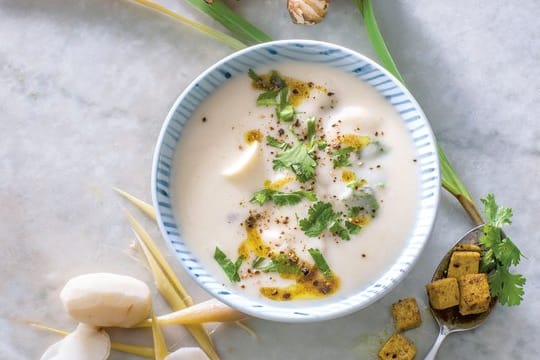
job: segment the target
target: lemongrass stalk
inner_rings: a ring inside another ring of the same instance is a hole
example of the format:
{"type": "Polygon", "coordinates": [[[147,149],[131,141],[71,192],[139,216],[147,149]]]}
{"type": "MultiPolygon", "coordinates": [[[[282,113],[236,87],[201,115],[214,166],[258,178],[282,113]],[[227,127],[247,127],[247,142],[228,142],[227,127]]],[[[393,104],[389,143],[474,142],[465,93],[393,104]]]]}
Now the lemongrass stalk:
{"type": "MultiPolygon", "coordinates": [[[[172,270],[157,248],[154,242],[146,230],[135,219],[129,212],[124,211],[126,216],[131,224],[133,229],[139,240],[144,253],[153,272],[154,278],[158,289],[169,305],[175,311],[183,309],[193,304],[192,299],[181,284],[172,270]]],[[[186,327],[199,344],[201,348],[211,360],[215,360],[219,359],[211,339],[202,325],[187,325],[186,327]]]]}
{"type": "Polygon", "coordinates": [[[147,0],[129,0],[143,6],[151,9],[175,19],[182,23],[191,27],[219,41],[233,49],[238,50],[246,47],[246,45],[237,39],[219,31],[209,26],[200,23],[185,17],[155,2],[147,0]]]}
{"type": "MultiPolygon", "coordinates": [[[[127,344],[115,342],[111,342],[111,349],[118,351],[135,355],[142,357],[149,358],[154,358],[154,349],[148,347],[136,345],[127,344]]],[[[58,334],[58,335],[67,336],[70,332],[63,330],[54,328],[38,323],[33,322],[28,324],[35,328],[47,331],[58,334]]]]}
{"type": "Polygon", "coordinates": [[[155,360],[164,360],[168,354],[167,346],[159,323],[156,320],[154,311],[151,311],[151,317],[152,321],[151,324],[153,337],[154,347],[155,360]]]}
{"type": "Polygon", "coordinates": [[[114,187],[113,186],[113,190],[123,197],[139,209],[146,215],[155,222],[157,220],[156,215],[156,213],[152,205],[149,204],[143,201],[121,189],[114,187]]]}
{"type": "MultiPolygon", "coordinates": [[[[215,299],[211,299],[204,302],[199,303],[184,309],[156,317],[160,325],[183,325],[198,324],[210,322],[233,322],[238,321],[247,317],[246,315],[215,299]]],[[[138,325],[138,327],[149,327],[155,319],[147,319],[147,320],[138,325]]]]}
{"type": "Polygon", "coordinates": [[[234,322],[239,327],[245,331],[251,336],[254,338],[257,338],[257,336],[256,332],[242,321],[240,320],[234,322]]]}
{"type": "Polygon", "coordinates": [[[203,13],[208,15],[220,23],[232,33],[237,38],[241,41],[250,45],[263,42],[272,41],[271,37],[239,15],[225,4],[222,0],[184,0],[188,3],[203,13]]]}
{"type": "Polygon", "coordinates": [[[126,217],[131,224],[133,229],[140,239],[148,249],[151,256],[146,258],[154,258],[156,262],[159,266],[167,279],[171,284],[186,307],[193,305],[193,301],[191,297],[187,292],[176,276],[174,272],[161,253],[148,233],[143,227],[128,211],[124,211],[126,217]]]}
{"type": "MultiPolygon", "coordinates": [[[[442,186],[458,200],[474,224],[479,225],[484,222],[476,205],[469,192],[452,166],[442,148],[438,144],[438,151],[441,169],[442,186]]],[[[362,15],[370,41],[373,46],[375,51],[385,68],[397,78],[401,82],[405,85],[403,78],[399,72],[395,63],[388,49],[378,26],[375,16],[372,1],[370,0],[354,0],[362,15]]]]}

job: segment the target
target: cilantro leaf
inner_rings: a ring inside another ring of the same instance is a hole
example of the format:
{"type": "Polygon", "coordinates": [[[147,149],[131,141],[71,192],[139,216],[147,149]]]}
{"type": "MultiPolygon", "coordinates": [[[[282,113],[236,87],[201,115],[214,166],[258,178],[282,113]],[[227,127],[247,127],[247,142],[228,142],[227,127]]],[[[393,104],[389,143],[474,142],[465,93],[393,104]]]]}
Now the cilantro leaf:
{"type": "Polygon", "coordinates": [[[282,121],[289,122],[293,120],[294,114],[294,110],[293,106],[289,103],[288,98],[288,87],[283,87],[279,92],[279,101],[277,109],[276,107],[277,118],[282,121]]]}
{"type": "Polygon", "coordinates": [[[266,138],[266,144],[273,147],[278,148],[282,150],[286,150],[289,146],[287,143],[279,141],[279,140],[271,136],[267,135],[266,138]]]}
{"type": "Polygon", "coordinates": [[[315,174],[315,168],[317,164],[308,150],[305,144],[299,143],[293,147],[276,156],[276,157],[273,161],[273,169],[276,170],[290,168],[300,182],[305,182],[313,178],[315,174]]]}
{"type": "Polygon", "coordinates": [[[257,106],[268,106],[277,105],[278,103],[276,99],[278,95],[278,91],[276,90],[271,90],[264,92],[259,95],[256,101],[257,106]]]}
{"type": "Polygon", "coordinates": [[[219,247],[215,248],[214,258],[222,268],[225,273],[232,283],[240,281],[240,277],[238,271],[244,259],[241,255],[234,263],[233,263],[219,247]]]}
{"type": "Polygon", "coordinates": [[[310,147],[312,147],[315,145],[316,135],[316,126],[315,117],[310,117],[307,121],[307,139],[310,147]]]}
{"type": "Polygon", "coordinates": [[[330,227],[329,229],[331,233],[338,236],[344,240],[350,240],[350,237],[349,232],[345,226],[339,221],[335,221],[330,227]]]}
{"type": "Polygon", "coordinates": [[[482,271],[491,272],[489,278],[490,291],[492,295],[498,297],[500,303],[504,305],[517,305],[521,303],[524,293],[524,285],[526,280],[521,274],[514,274],[510,272],[510,266],[519,264],[523,255],[516,245],[502,232],[501,227],[506,224],[511,224],[512,210],[498,205],[493,194],[489,194],[481,200],[484,206],[484,212],[487,222],[483,229],[484,234],[479,239],[479,243],[484,246],[484,252],[482,258],[482,271]]]}
{"type": "Polygon", "coordinates": [[[269,189],[263,189],[254,193],[249,202],[260,204],[261,206],[267,202],[271,201],[280,206],[290,205],[294,205],[302,201],[304,198],[310,201],[316,201],[317,199],[315,193],[309,191],[305,191],[283,192],[275,190],[269,189]]]}
{"type": "Polygon", "coordinates": [[[523,298],[524,292],[523,288],[527,280],[521,274],[513,274],[505,267],[498,267],[497,270],[488,278],[491,295],[498,297],[499,302],[503,305],[507,305],[512,306],[520,304],[523,298]]]}
{"type": "Polygon", "coordinates": [[[511,240],[510,238],[506,237],[498,244],[493,248],[494,255],[502,264],[507,266],[519,264],[522,255],[520,251],[517,247],[511,240]]]}
{"type": "Polygon", "coordinates": [[[495,227],[499,228],[506,224],[511,224],[512,209],[504,207],[499,206],[496,202],[494,195],[491,193],[487,194],[486,198],[480,199],[484,206],[484,212],[486,216],[487,223],[495,227]]]}
{"type": "Polygon", "coordinates": [[[333,274],[328,264],[319,249],[313,248],[308,249],[308,251],[315,262],[316,265],[326,278],[329,278],[333,276],[333,274]]]}
{"type": "Polygon", "coordinates": [[[349,221],[345,221],[345,226],[350,234],[355,235],[353,234],[357,234],[361,231],[362,227],[349,221]]]}
{"type": "Polygon", "coordinates": [[[329,230],[333,234],[344,240],[350,240],[350,235],[357,234],[360,230],[362,228],[348,221],[341,220],[342,214],[334,211],[331,204],[332,203],[319,201],[311,206],[308,212],[308,217],[299,220],[299,224],[302,231],[309,237],[316,237],[322,234],[325,230],[329,230]]]}
{"type": "Polygon", "coordinates": [[[253,81],[258,82],[262,81],[263,80],[262,77],[257,74],[252,68],[248,69],[248,75],[253,81]]]}
{"type": "Polygon", "coordinates": [[[270,74],[270,83],[273,88],[278,90],[282,89],[286,87],[286,83],[285,81],[277,71],[273,70],[270,74]]]}
{"type": "Polygon", "coordinates": [[[265,259],[264,257],[258,256],[257,256],[252,263],[252,267],[254,268],[258,268],[260,265],[265,259]]]}
{"type": "Polygon", "coordinates": [[[349,158],[350,153],[354,152],[354,148],[350,147],[344,147],[346,148],[341,148],[335,151],[333,155],[334,157],[333,162],[333,166],[334,168],[338,168],[350,166],[352,165],[349,158]]]}
{"type": "Polygon", "coordinates": [[[269,262],[261,266],[255,267],[264,272],[277,272],[281,274],[297,274],[300,272],[300,268],[297,262],[294,261],[284,254],[280,254],[280,255],[273,259],[269,262]]]}
{"type": "Polygon", "coordinates": [[[319,201],[312,206],[308,211],[308,217],[299,221],[300,227],[305,234],[310,237],[316,237],[320,235],[336,220],[338,215],[332,208],[331,203],[319,201]]]}

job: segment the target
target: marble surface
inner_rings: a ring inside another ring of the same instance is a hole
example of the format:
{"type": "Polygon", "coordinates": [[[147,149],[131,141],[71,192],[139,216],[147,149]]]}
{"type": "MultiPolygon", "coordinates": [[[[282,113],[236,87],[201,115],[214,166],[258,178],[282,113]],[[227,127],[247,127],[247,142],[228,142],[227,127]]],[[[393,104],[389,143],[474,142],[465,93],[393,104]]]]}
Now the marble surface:
{"type": "MultiPolygon", "coordinates": [[[[150,275],[130,247],[134,237],[120,210],[126,205],[110,189],[116,185],[148,201],[152,152],[164,117],[178,94],[203,69],[231,52],[228,48],[182,25],[124,0],[86,0],[62,1],[0,0],[0,222],[2,250],[0,254],[0,359],[36,359],[58,336],[30,328],[26,321],[37,321],[68,330],[76,326],[62,310],[57,294],[69,276],[90,271],[109,271],[133,275],[151,283],[150,275]]],[[[485,325],[470,333],[451,335],[443,345],[438,359],[530,359],[540,357],[537,342],[540,329],[537,312],[540,305],[539,233],[534,227],[540,214],[540,127],[537,122],[540,111],[540,21],[540,1],[526,0],[510,5],[504,0],[454,1],[376,1],[376,11],[383,32],[412,93],[422,105],[439,140],[476,199],[493,191],[501,203],[514,208],[514,223],[508,232],[527,256],[518,269],[528,278],[525,301],[518,308],[498,307],[485,325]]],[[[411,274],[389,295],[367,309],[345,318],[309,325],[287,325],[251,319],[248,323],[257,332],[255,338],[235,326],[217,326],[212,334],[223,359],[328,359],[369,359],[391,328],[389,305],[402,296],[416,296],[425,307],[424,286],[443,252],[471,226],[458,204],[446,194],[441,199],[439,215],[430,242],[411,274]]],[[[313,28],[291,25],[282,0],[230,1],[231,5],[275,38],[306,38],[326,40],[350,47],[374,58],[360,17],[351,1],[334,1],[325,22],[313,28]]],[[[423,327],[407,333],[417,344],[421,359],[436,336],[435,324],[425,311],[423,327]]],[[[180,327],[167,330],[170,347],[193,343],[180,327]]],[[[162,2],[190,16],[214,25],[178,0],[162,2]]],[[[207,296],[174,264],[197,301],[207,296]]],[[[149,343],[148,333],[129,334],[117,333],[114,338],[149,343]]],[[[110,359],[134,359],[114,352],[110,359]]],[[[156,295],[158,312],[167,310],[156,295]]],[[[159,232],[146,222],[156,239],[159,232]]]]}

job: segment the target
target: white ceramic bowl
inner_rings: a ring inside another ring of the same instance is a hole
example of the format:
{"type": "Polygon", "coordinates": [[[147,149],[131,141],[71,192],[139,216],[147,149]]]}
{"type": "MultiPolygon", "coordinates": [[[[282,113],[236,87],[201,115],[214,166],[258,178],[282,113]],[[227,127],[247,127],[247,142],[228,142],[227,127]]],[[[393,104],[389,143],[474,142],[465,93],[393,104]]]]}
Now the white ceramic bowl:
{"type": "Polygon", "coordinates": [[[156,147],[152,173],[152,193],[158,221],[162,234],[179,261],[198,284],[215,297],[246,314],[265,319],[287,322],[310,322],[340,317],[366,307],[387,293],[405,277],[419,257],[430,234],[435,219],[439,197],[440,184],[439,165],[435,140],[429,124],[419,105],[401,83],[375,62],[356,52],[330,43],[304,40],[285,40],[261,44],[237,52],[216,63],[194,80],[180,95],[167,116],[156,147]],[[247,297],[223,284],[204,269],[183,240],[180,228],[176,221],[171,200],[171,168],[182,129],[202,100],[225,82],[239,74],[247,73],[247,69],[291,60],[323,64],[351,74],[371,86],[388,100],[400,115],[413,141],[419,165],[421,187],[418,211],[413,231],[400,255],[392,266],[369,286],[347,296],[334,296],[321,301],[302,301],[301,307],[289,302],[271,302],[247,297]]]}

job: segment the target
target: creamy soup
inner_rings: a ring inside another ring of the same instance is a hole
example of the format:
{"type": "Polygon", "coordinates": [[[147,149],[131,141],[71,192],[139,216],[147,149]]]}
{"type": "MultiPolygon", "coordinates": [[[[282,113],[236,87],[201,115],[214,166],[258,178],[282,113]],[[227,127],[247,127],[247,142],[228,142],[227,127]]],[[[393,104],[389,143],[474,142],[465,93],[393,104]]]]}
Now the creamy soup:
{"type": "Polygon", "coordinates": [[[313,299],[347,293],[369,286],[395,262],[411,233],[418,204],[419,176],[412,142],[398,114],[380,94],[351,75],[327,67],[291,62],[257,69],[253,72],[229,80],[198,107],[183,131],[178,145],[173,172],[173,202],[183,239],[206,269],[224,283],[247,295],[275,300],[313,299]]]}

